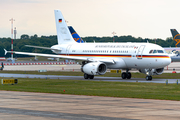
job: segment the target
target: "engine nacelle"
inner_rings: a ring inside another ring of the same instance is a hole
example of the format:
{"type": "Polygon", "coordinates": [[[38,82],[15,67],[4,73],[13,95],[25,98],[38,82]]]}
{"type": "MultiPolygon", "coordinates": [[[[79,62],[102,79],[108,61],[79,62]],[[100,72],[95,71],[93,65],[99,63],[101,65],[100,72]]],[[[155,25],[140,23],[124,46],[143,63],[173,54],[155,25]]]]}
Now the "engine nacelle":
{"type": "Polygon", "coordinates": [[[99,62],[91,62],[86,64],[81,68],[82,72],[83,72],[89,75],[102,75],[106,73],[107,67],[105,63],[99,62]]]}
{"type": "MultiPolygon", "coordinates": [[[[160,68],[156,69],[152,69],[149,73],[149,75],[159,75],[163,73],[164,69],[165,68],[160,68]]],[[[139,72],[146,74],[148,73],[148,69],[143,69],[139,70],[139,72]]]]}

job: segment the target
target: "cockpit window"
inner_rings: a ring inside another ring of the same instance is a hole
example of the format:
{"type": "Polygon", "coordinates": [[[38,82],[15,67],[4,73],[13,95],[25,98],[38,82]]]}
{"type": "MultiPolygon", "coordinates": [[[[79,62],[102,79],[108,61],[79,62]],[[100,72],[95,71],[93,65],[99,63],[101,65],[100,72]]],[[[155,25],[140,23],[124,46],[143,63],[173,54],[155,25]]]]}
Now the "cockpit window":
{"type": "Polygon", "coordinates": [[[152,53],[154,51],[152,50],[151,49],[149,53],[152,53]]]}
{"type": "Polygon", "coordinates": [[[150,54],[155,53],[167,53],[163,50],[150,50],[149,54],[150,52],[150,54]]]}
{"type": "Polygon", "coordinates": [[[159,54],[160,53],[164,53],[164,51],[162,50],[157,50],[159,54]]]}
{"type": "Polygon", "coordinates": [[[153,53],[157,53],[157,50],[154,50],[153,53]]]}

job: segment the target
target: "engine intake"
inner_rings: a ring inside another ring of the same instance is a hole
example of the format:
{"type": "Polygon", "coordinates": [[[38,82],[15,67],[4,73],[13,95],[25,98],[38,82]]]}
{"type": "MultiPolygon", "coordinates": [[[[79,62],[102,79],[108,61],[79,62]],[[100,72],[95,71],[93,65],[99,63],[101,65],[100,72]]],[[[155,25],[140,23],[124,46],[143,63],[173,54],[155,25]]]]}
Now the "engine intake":
{"type": "Polygon", "coordinates": [[[81,67],[82,72],[83,72],[89,75],[102,75],[106,73],[107,69],[107,67],[105,63],[99,62],[92,62],[88,63],[81,67]]]}

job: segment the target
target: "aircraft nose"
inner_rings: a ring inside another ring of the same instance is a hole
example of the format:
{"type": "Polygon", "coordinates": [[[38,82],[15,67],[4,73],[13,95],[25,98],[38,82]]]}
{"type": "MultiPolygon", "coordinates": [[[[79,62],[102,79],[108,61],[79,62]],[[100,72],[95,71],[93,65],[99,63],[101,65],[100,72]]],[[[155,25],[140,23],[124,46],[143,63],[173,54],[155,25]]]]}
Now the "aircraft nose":
{"type": "Polygon", "coordinates": [[[171,63],[171,58],[170,57],[164,60],[164,65],[167,66],[171,63]]]}

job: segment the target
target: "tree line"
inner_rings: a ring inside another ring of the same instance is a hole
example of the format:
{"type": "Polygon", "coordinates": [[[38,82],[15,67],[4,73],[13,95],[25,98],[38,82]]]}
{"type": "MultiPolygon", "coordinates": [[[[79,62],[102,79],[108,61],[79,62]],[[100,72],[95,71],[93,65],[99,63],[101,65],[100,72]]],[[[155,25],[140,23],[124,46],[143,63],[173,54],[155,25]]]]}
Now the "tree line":
{"type": "MultiPolygon", "coordinates": [[[[20,39],[17,39],[13,40],[13,49],[14,51],[29,52],[33,52],[49,54],[53,54],[51,50],[37,49],[24,46],[26,45],[32,45],[37,46],[50,47],[57,44],[57,36],[55,35],[48,36],[44,36],[38,37],[36,34],[32,36],[26,35],[28,34],[25,34],[21,35],[20,39]]],[[[112,37],[92,37],[82,37],[83,41],[90,42],[113,42],[113,38],[114,40],[114,42],[144,42],[155,43],[163,47],[175,47],[175,44],[172,38],[173,37],[166,38],[166,40],[160,39],[152,39],[146,38],[144,39],[140,37],[136,38],[130,35],[126,36],[114,36],[114,38],[112,37]]],[[[0,38],[0,57],[10,57],[10,54],[4,55],[4,49],[8,50],[9,52],[11,49],[11,38],[0,38]]],[[[16,54],[13,56],[18,57],[25,57],[25,55],[16,55],[16,54]]]]}

